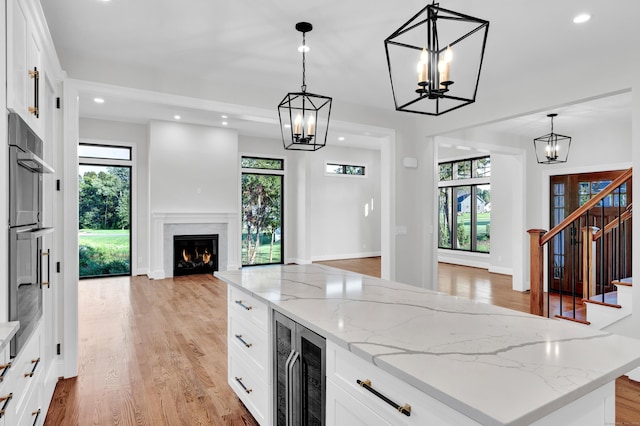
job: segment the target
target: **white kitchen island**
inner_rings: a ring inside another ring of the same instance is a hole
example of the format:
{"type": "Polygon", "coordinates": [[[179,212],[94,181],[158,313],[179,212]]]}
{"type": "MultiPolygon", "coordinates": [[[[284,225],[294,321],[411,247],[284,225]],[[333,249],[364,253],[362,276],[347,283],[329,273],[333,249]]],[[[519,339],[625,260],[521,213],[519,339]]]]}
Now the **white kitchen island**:
{"type": "MultiPolygon", "coordinates": [[[[239,271],[216,272],[215,276],[229,284],[236,300],[229,300],[230,304],[242,302],[243,295],[255,302],[280,312],[327,339],[327,424],[422,424],[543,425],[572,424],[601,426],[615,421],[615,379],[640,365],[640,341],[592,329],[586,326],[536,316],[320,265],[287,265],[245,268],[239,271]],[[401,406],[410,405],[410,415],[403,414],[355,381],[370,380],[375,391],[401,406]]],[[[267,409],[266,423],[271,425],[271,417],[267,409]]]]}

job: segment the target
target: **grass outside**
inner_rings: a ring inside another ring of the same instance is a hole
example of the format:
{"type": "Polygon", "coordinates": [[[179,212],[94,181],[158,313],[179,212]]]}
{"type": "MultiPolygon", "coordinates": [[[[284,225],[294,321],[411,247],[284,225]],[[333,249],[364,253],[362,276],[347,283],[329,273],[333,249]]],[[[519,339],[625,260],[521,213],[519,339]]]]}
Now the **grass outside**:
{"type": "MultiPolygon", "coordinates": [[[[477,241],[476,244],[476,250],[480,252],[484,252],[488,253],[490,250],[490,212],[477,213],[476,234],[477,241]]],[[[458,225],[462,225],[463,235],[468,237],[471,235],[471,213],[462,213],[457,216],[457,221],[458,225]]],[[[470,249],[471,245],[470,238],[465,243],[461,242],[461,249],[470,249]]]]}
{"type": "Polygon", "coordinates": [[[122,274],[130,273],[130,234],[129,230],[104,230],[82,229],[79,232],[79,253],[80,277],[122,274]]]}
{"type": "Polygon", "coordinates": [[[262,264],[279,263],[281,262],[281,241],[274,242],[271,259],[270,260],[271,244],[271,235],[261,235],[260,244],[253,263],[249,263],[247,251],[247,237],[246,233],[243,233],[242,238],[242,264],[245,265],[251,264],[258,265],[262,264]]]}

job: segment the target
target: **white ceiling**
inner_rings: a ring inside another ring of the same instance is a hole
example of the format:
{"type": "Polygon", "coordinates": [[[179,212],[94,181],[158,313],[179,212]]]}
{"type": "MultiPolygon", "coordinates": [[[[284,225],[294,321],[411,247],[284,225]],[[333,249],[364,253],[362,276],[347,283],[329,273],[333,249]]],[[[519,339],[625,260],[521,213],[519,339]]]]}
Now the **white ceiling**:
{"type": "MultiPolygon", "coordinates": [[[[309,20],[315,27],[306,37],[311,50],[307,56],[307,82],[309,91],[334,97],[334,109],[346,105],[363,105],[393,112],[393,104],[383,40],[427,4],[424,0],[383,1],[345,0],[239,0],[229,1],[207,0],[41,0],[42,5],[62,66],[71,78],[117,84],[127,81],[122,75],[128,70],[145,73],[139,78],[155,90],[176,93],[186,80],[206,81],[207,88],[229,97],[229,93],[258,93],[273,94],[273,116],[268,118],[211,107],[203,109],[136,99],[113,98],[99,106],[90,101],[96,94],[88,90],[81,94],[81,116],[141,122],[151,119],[171,120],[175,114],[181,115],[183,121],[211,125],[221,125],[223,114],[229,115],[228,125],[243,134],[279,138],[276,105],[285,94],[299,89],[301,77],[300,33],[294,28],[296,22],[309,20]]],[[[603,56],[614,58],[636,48],[640,38],[634,21],[640,13],[640,2],[633,0],[606,2],[599,0],[442,0],[440,6],[490,21],[486,55],[479,86],[477,102],[488,96],[507,79],[522,78],[537,72],[547,72],[578,64],[597,65],[603,56]],[[573,16],[586,11],[594,17],[585,25],[572,24],[573,16]]],[[[628,95],[578,106],[566,106],[559,111],[563,123],[628,112],[630,99],[628,95]]],[[[546,110],[532,115],[492,124],[497,131],[520,134],[538,134],[540,122],[546,122],[546,110]]],[[[365,135],[337,127],[329,136],[332,141],[345,134],[356,144],[381,135],[365,135]]],[[[265,108],[269,104],[253,105],[265,108]]]]}

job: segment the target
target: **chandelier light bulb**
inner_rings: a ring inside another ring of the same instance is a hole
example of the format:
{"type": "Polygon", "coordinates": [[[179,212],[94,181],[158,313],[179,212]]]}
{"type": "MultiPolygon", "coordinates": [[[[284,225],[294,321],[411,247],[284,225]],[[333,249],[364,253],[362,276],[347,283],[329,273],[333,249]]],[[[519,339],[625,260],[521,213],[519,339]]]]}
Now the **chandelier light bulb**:
{"type": "Polygon", "coordinates": [[[309,117],[308,122],[308,126],[307,135],[309,136],[313,136],[315,133],[315,119],[313,114],[312,113],[309,117]]]}
{"type": "Polygon", "coordinates": [[[418,79],[418,83],[422,83],[428,81],[428,74],[429,76],[428,67],[428,58],[429,56],[426,48],[423,48],[420,57],[419,61],[417,65],[418,79]]]}
{"type": "Polygon", "coordinates": [[[447,46],[447,48],[444,55],[444,61],[449,64],[451,63],[453,58],[453,54],[452,50],[450,46],[447,46]]]}
{"type": "Polygon", "coordinates": [[[294,124],[294,135],[300,135],[301,133],[302,121],[302,117],[300,113],[298,113],[295,119],[294,124]]]}

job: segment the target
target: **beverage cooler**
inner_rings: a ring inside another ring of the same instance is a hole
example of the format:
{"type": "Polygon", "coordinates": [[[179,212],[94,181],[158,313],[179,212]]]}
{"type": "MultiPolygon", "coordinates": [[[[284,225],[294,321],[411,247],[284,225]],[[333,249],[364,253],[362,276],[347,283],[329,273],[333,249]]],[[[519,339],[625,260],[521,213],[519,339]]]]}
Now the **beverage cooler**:
{"type": "Polygon", "coordinates": [[[325,425],[326,381],[326,343],[324,338],[280,313],[273,311],[274,363],[274,425],[281,426],[295,426],[304,425],[321,426],[325,425]]]}

